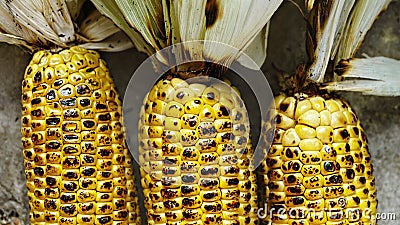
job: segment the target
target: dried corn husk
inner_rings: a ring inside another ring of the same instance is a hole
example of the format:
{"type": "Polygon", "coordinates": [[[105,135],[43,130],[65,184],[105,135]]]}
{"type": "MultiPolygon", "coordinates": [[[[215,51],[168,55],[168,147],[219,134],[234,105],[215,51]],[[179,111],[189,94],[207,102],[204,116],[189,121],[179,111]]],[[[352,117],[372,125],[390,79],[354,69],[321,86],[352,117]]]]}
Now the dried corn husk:
{"type": "Polygon", "coordinates": [[[361,92],[364,94],[384,96],[396,96],[400,94],[400,81],[399,77],[400,65],[400,61],[391,58],[383,57],[370,57],[366,58],[355,58],[348,60],[342,60],[337,67],[336,70],[344,81],[331,82],[327,84],[326,89],[330,90],[353,91],[361,92]]]}
{"type": "Polygon", "coordinates": [[[0,21],[0,41],[12,44],[23,46],[32,51],[39,49],[51,49],[64,48],[70,45],[77,45],[82,44],[89,49],[100,49],[106,51],[111,51],[127,49],[133,46],[128,37],[122,34],[121,30],[117,27],[107,18],[95,12],[89,16],[91,19],[82,24],[79,35],[75,20],[78,16],[84,1],[85,0],[14,0],[12,1],[0,1],[0,15],[2,19],[0,21]]]}
{"type": "Polygon", "coordinates": [[[357,1],[353,0],[345,1],[330,1],[320,0],[318,1],[306,1],[306,7],[312,6],[311,15],[315,14],[311,24],[315,29],[309,32],[309,47],[310,57],[313,62],[308,71],[308,77],[312,80],[318,82],[323,82],[325,73],[329,63],[333,62],[337,68],[338,76],[334,76],[335,80],[326,84],[326,89],[340,91],[356,91],[372,95],[400,95],[399,76],[399,60],[382,57],[363,58],[357,59],[353,58],[365,37],[366,34],[380,13],[387,8],[391,0],[385,0],[379,1],[369,0],[357,1]]]}
{"type": "MultiPolygon", "coordinates": [[[[219,64],[228,65],[238,58],[243,51],[248,48],[247,52],[260,66],[266,57],[266,41],[268,29],[266,25],[283,0],[273,0],[269,1],[259,0],[250,1],[244,0],[231,0],[209,1],[204,0],[192,1],[164,0],[160,1],[152,0],[148,2],[120,0],[91,0],[100,11],[109,17],[125,31],[129,30],[128,34],[136,45],[140,49],[147,49],[147,45],[141,46],[135,35],[129,35],[133,30],[138,31],[155,52],[173,44],[183,42],[184,50],[174,51],[176,61],[190,60],[210,60],[219,64]],[[224,49],[216,47],[220,42],[233,47],[224,49]],[[201,39],[204,43],[193,42],[201,39]],[[128,24],[135,29],[128,29],[128,24]]],[[[158,56],[161,62],[170,63],[167,56],[158,56]]]]}
{"type": "Polygon", "coordinates": [[[314,30],[310,30],[308,35],[311,40],[309,43],[310,47],[309,51],[312,55],[310,57],[312,64],[308,71],[309,78],[317,82],[322,82],[323,80],[326,69],[334,51],[334,46],[339,45],[341,37],[340,32],[344,28],[344,23],[353,5],[354,1],[341,1],[337,0],[331,1],[325,1],[321,0],[315,4],[310,17],[310,22],[314,30]]]}

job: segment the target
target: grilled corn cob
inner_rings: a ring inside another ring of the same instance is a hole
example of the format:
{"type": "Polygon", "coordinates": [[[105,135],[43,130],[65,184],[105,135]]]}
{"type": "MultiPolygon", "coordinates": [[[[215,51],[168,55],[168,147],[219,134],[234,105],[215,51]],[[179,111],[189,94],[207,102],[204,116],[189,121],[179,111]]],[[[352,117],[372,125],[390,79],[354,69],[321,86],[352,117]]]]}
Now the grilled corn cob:
{"type": "Polygon", "coordinates": [[[266,137],[272,144],[266,159],[262,164],[262,175],[266,189],[264,198],[268,198],[267,211],[264,222],[270,224],[311,225],[316,224],[337,225],[341,224],[358,225],[365,225],[376,224],[377,203],[375,181],[365,134],[358,118],[353,110],[345,100],[322,95],[308,95],[304,93],[299,93],[292,96],[279,95],[275,100],[276,109],[272,114],[270,124],[276,124],[276,131],[270,130],[266,137]]]}
{"type": "Polygon", "coordinates": [[[258,224],[257,211],[257,193],[256,176],[254,172],[250,170],[250,156],[252,152],[248,139],[249,125],[246,109],[240,99],[234,97],[233,90],[226,85],[207,85],[195,82],[190,84],[183,80],[174,77],[171,81],[166,79],[160,81],[154,86],[145,99],[141,112],[141,119],[139,123],[139,160],[141,164],[141,179],[145,200],[145,206],[147,210],[148,224],[258,224]]]}
{"type": "Polygon", "coordinates": [[[105,63],[97,52],[78,47],[72,47],[55,54],[44,50],[36,52],[26,70],[22,86],[22,137],[24,161],[30,205],[30,218],[31,224],[140,224],[140,219],[138,215],[137,196],[132,169],[132,161],[131,156],[125,144],[124,130],[122,122],[121,103],[119,96],[105,63]]]}

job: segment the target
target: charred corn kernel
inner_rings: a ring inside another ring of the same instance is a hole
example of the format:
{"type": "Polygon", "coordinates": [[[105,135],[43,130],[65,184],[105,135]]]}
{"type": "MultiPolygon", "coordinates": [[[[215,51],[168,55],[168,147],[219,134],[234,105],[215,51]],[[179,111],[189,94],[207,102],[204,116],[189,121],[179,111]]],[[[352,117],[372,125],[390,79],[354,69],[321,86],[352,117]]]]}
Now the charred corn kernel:
{"type": "MultiPolygon", "coordinates": [[[[243,104],[232,94],[236,91],[223,84],[209,86],[204,84],[194,82],[190,84],[177,78],[170,80],[160,80],[150,91],[143,104],[139,126],[138,138],[141,145],[139,149],[141,168],[142,184],[149,224],[258,224],[257,211],[257,189],[255,173],[249,170],[250,166],[250,156],[252,151],[248,143],[249,124],[247,114],[243,104]],[[162,118],[163,123],[155,123],[153,118],[162,118]],[[165,110],[150,108],[156,103],[156,107],[163,106],[165,110]],[[160,139],[157,130],[163,131],[160,139]],[[157,147],[153,148],[155,142],[157,147]]],[[[289,126],[296,123],[289,118],[288,122],[289,126]]]]}
{"type": "Polygon", "coordinates": [[[260,169],[260,178],[264,180],[264,197],[269,199],[268,206],[268,215],[263,221],[268,224],[324,224],[328,225],[349,224],[376,224],[377,204],[375,182],[365,135],[358,119],[348,104],[343,100],[326,96],[311,96],[301,93],[293,97],[279,96],[275,99],[276,112],[272,112],[268,124],[276,124],[277,128],[273,135],[265,134],[267,140],[271,135],[272,144],[265,160],[260,169]],[[369,217],[361,216],[363,212],[373,215],[369,217]],[[288,126],[288,120],[293,120],[295,124],[288,126]]]}
{"type": "MultiPolygon", "coordinates": [[[[58,224],[116,224],[120,223],[140,224],[138,213],[136,190],[133,185],[128,186],[128,181],[133,184],[133,175],[127,172],[131,169],[131,157],[125,145],[123,138],[123,132],[120,108],[121,102],[107,68],[96,52],[76,47],[53,54],[46,51],[40,51],[36,53],[26,70],[22,90],[23,115],[21,129],[28,190],[31,208],[31,224],[58,224]],[[131,194],[129,201],[135,207],[128,207],[127,191],[131,194]]],[[[161,113],[165,111],[165,102],[159,102],[159,106],[153,104],[152,109],[155,113],[161,113]]],[[[162,118],[154,118],[155,123],[162,118]]]]}

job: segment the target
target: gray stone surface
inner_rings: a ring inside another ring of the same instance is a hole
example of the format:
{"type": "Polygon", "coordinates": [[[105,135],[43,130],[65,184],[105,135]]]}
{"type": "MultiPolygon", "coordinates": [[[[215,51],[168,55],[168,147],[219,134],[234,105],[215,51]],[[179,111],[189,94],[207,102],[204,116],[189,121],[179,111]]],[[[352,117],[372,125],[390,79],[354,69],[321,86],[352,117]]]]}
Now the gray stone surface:
{"type": "MultiPolygon", "coordinates": [[[[0,209],[16,210],[24,221],[27,221],[28,207],[23,169],[22,147],[20,141],[20,107],[21,82],[24,70],[31,57],[20,48],[0,43],[0,209]]],[[[400,97],[374,97],[351,93],[341,93],[353,106],[361,119],[368,137],[375,170],[376,182],[378,187],[379,209],[380,213],[395,213],[400,221],[400,139],[397,135],[400,131],[400,97]]],[[[263,68],[275,91],[279,91],[276,80],[276,71],[272,65],[284,71],[293,72],[297,64],[306,61],[305,44],[305,27],[304,22],[294,6],[286,2],[281,9],[273,18],[271,27],[270,42],[268,49],[268,59],[263,68]]],[[[374,56],[382,55],[400,59],[400,1],[391,4],[388,10],[380,17],[367,37],[359,52],[374,56]]],[[[107,61],[121,93],[124,91],[131,75],[137,66],[145,59],[145,55],[137,53],[133,49],[122,53],[108,53],[103,55],[107,61]]],[[[396,225],[400,223],[396,220],[380,220],[379,225],[396,225]]]]}

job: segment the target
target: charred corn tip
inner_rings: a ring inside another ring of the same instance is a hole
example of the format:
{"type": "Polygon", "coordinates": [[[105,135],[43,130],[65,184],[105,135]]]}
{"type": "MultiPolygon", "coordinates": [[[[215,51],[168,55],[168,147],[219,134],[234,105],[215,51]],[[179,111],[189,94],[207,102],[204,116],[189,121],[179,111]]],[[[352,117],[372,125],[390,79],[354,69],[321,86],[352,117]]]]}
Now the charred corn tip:
{"type": "Polygon", "coordinates": [[[263,164],[260,173],[266,187],[264,191],[264,200],[268,199],[268,215],[265,219],[264,223],[281,224],[352,224],[376,224],[377,204],[375,182],[372,172],[371,156],[368,151],[367,140],[359,120],[355,113],[346,101],[336,98],[316,96],[308,96],[304,94],[299,94],[292,97],[282,95],[276,98],[276,109],[269,123],[273,123],[277,126],[275,131],[270,131],[273,135],[265,136],[271,138],[273,143],[263,164]]]}
{"type": "Polygon", "coordinates": [[[139,224],[141,219],[138,215],[137,194],[133,177],[131,156],[125,144],[124,131],[121,114],[121,102],[117,91],[105,63],[97,52],[77,47],[73,47],[55,54],[45,51],[40,51],[35,54],[26,70],[22,86],[22,128],[21,128],[25,169],[30,207],[30,220],[32,224],[139,224]]]}
{"type": "Polygon", "coordinates": [[[142,185],[144,189],[145,202],[149,224],[258,224],[257,212],[257,189],[255,173],[249,170],[252,149],[249,143],[249,123],[247,113],[242,100],[231,87],[223,83],[204,84],[199,82],[188,82],[175,78],[171,80],[162,80],[155,85],[145,99],[139,124],[139,151],[142,174],[142,185]]]}

